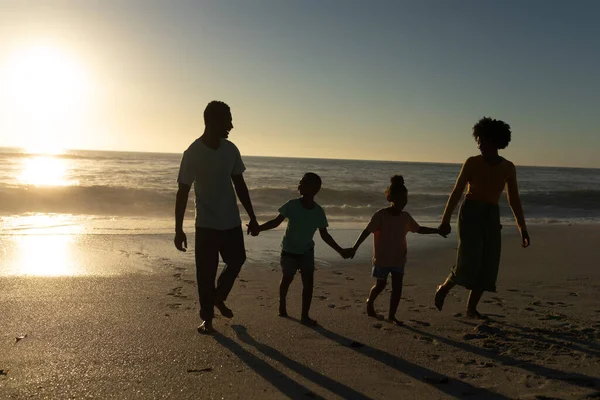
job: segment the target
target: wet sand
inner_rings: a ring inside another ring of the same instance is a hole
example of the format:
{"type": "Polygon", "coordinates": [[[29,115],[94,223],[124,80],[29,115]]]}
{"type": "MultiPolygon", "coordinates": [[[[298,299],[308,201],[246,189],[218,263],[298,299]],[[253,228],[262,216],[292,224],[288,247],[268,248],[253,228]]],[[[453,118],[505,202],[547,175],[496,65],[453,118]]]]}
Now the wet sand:
{"type": "MultiPolygon", "coordinates": [[[[313,329],[299,324],[301,280],[293,282],[288,298],[289,319],[277,317],[277,288],[280,275],[276,256],[257,265],[255,258],[244,268],[228,302],[236,314],[232,320],[217,317],[215,337],[197,335],[198,313],[195,277],[190,253],[180,259],[137,257],[151,263],[154,273],[136,272],[111,276],[45,277],[0,277],[0,398],[203,398],[277,399],[281,398],[424,399],[446,398],[501,399],[579,399],[600,397],[600,255],[600,226],[536,226],[530,228],[532,248],[522,250],[513,230],[506,230],[498,293],[485,293],[479,310],[490,318],[483,323],[463,317],[467,292],[457,287],[447,299],[443,313],[434,309],[431,298],[436,285],[444,279],[454,258],[455,240],[433,249],[410,249],[403,296],[398,313],[404,327],[366,317],[364,300],[372,283],[369,264],[358,260],[322,266],[317,270],[312,315],[321,325],[313,329]]],[[[384,314],[390,293],[384,292],[375,307],[384,314]]]]}

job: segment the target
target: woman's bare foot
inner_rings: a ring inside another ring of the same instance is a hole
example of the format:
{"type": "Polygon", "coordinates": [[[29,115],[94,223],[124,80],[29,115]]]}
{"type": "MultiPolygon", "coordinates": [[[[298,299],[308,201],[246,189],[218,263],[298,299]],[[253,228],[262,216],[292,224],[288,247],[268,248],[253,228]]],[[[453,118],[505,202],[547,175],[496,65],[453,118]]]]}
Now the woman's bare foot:
{"type": "Polygon", "coordinates": [[[399,320],[394,316],[388,316],[388,321],[397,325],[403,325],[403,322],[399,320]]]}
{"type": "Polygon", "coordinates": [[[212,325],[212,321],[208,320],[209,321],[204,321],[197,329],[198,333],[202,334],[206,334],[208,335],[212,334],[216,332],[213,327],[212,325]]]}
{"type": "Polygon", "coordinates": [[[301,323],[308,326],[314,326],[318,325],[317,321],[308,317],[309,316],[303,316],[301,319],[301,323]]]}
{"type": "Polygon", "coordinates": [[[444,287],[443,285],[439,285],[435,293],[434,300],[435,307],[440,311],[442,311],[442,310],[446,296],[448,292],[444,287]]]}
{"type": "Polygon", "coordinates": [[[478,319],[483,320],[488,319],[488,317],[479,313],[477,310],[467,310],[466,315],[467,318],[474,319],[478,319]]]}

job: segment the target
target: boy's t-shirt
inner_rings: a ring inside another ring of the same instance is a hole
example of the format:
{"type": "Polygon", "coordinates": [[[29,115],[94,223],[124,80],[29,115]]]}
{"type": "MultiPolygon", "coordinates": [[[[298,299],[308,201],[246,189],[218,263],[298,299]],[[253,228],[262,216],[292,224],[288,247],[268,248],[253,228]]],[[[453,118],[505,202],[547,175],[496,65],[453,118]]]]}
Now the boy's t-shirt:
{"type": "Polygon", "coordinates": [[[313,249],[315,244],[313,240],[314,233],[319,229],[328,227],[328,224],[325,213],[321,206],[315,203],[314,207],[310,210],[303,207],[300,199],[295,199],[287,202],[278,210],[280,214],[288,219],[287,227],[282,242],[282,249],[286,252],[296,254],[304,254],[313,249]]]}
{"type": "Polygon", "coordinates": [[[408,213],[403,211],[398,215],[393,215],[386,209],[381,209],[374,214],[365,230],[374,234],[374,240],[373,263],[376,267],[385,268],[404,268],[406,263],[407,249],[406,234],[409,232],[418,232],[420,226],[408,213]]]}

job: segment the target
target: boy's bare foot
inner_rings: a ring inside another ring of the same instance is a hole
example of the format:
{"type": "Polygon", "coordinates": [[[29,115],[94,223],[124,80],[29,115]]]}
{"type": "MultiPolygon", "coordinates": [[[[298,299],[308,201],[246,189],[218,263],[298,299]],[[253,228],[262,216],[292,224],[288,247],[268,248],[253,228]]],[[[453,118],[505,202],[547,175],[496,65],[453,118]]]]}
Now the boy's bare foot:
{"type": "Polygon", "coordinates": [[[467,318],[474,319],[478,319],[483,320],[488,319],[488,317],[479,313],[477,310],[467,310],[466,315],[467,318]]]}
{"type": "Polygon", "coordinates": [[[318,325],[317,321],[308,317],[309,316],[303,316],[301,319],[301,323],[308,326],[314,326],[318,325]]]}
{"type": "Polygon", "coordinates": [[[434,300],[435,307],[440,311],[442,311],[442,310],[447,292],[444,288],[443,285],[439,285],[435,293],[434,300]]]}
{"type": "Polygon", "coordinates": [[[389,316],[388,319],[389,322],[398,325],[403,325],[403,322],[399,320],[394,316],[389,316]]]}
{"type": "Polygon", "coordinates": [[[232,318],[234,315],[231,309],[230,309],[226,306],[224,302],[222,302],[220,303],[215,305],[215,306],[219,311],[223,317],[228,318],[232,318]]]}
{"type": "Polygon", "coordinates": [[[208,320],[210,321],[204,321],[197,329],[198,333],[203,334],[209,335],[212,334],[216,332],[212,325],[212,321],[208,320]]]}
{"type": "Polygon", "coordinates": [[[379,314],[377,314],[372,303],[370,303],[367,299],[367,314],[370,318],[371,317],[378,319],[385,319],[379,314]]]}

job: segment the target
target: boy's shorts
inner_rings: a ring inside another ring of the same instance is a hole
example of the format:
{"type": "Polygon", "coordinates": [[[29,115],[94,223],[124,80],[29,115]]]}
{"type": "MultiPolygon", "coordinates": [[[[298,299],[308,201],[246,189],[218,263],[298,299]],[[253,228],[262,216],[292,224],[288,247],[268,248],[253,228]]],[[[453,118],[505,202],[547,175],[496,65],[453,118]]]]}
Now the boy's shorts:
{"type": "Polygon", "coordinates": [[[283,275],[288,276],[294,276],[299,269],[303,273],[313,273],[315,269],[314,256],[314,250],[310,250],[310,251],[304,254],[295,254],[282,251],[280,261],[283,275]]]}
{"type": "Polygon", "coordinates": [[[383,280],[387,280],[388,274],[393,273],[397,273],[404,274],[404,267],[394,267],[390,268],[378,267],[374,265],[372,269],[372,277],[374,278],[383,280]]]}

